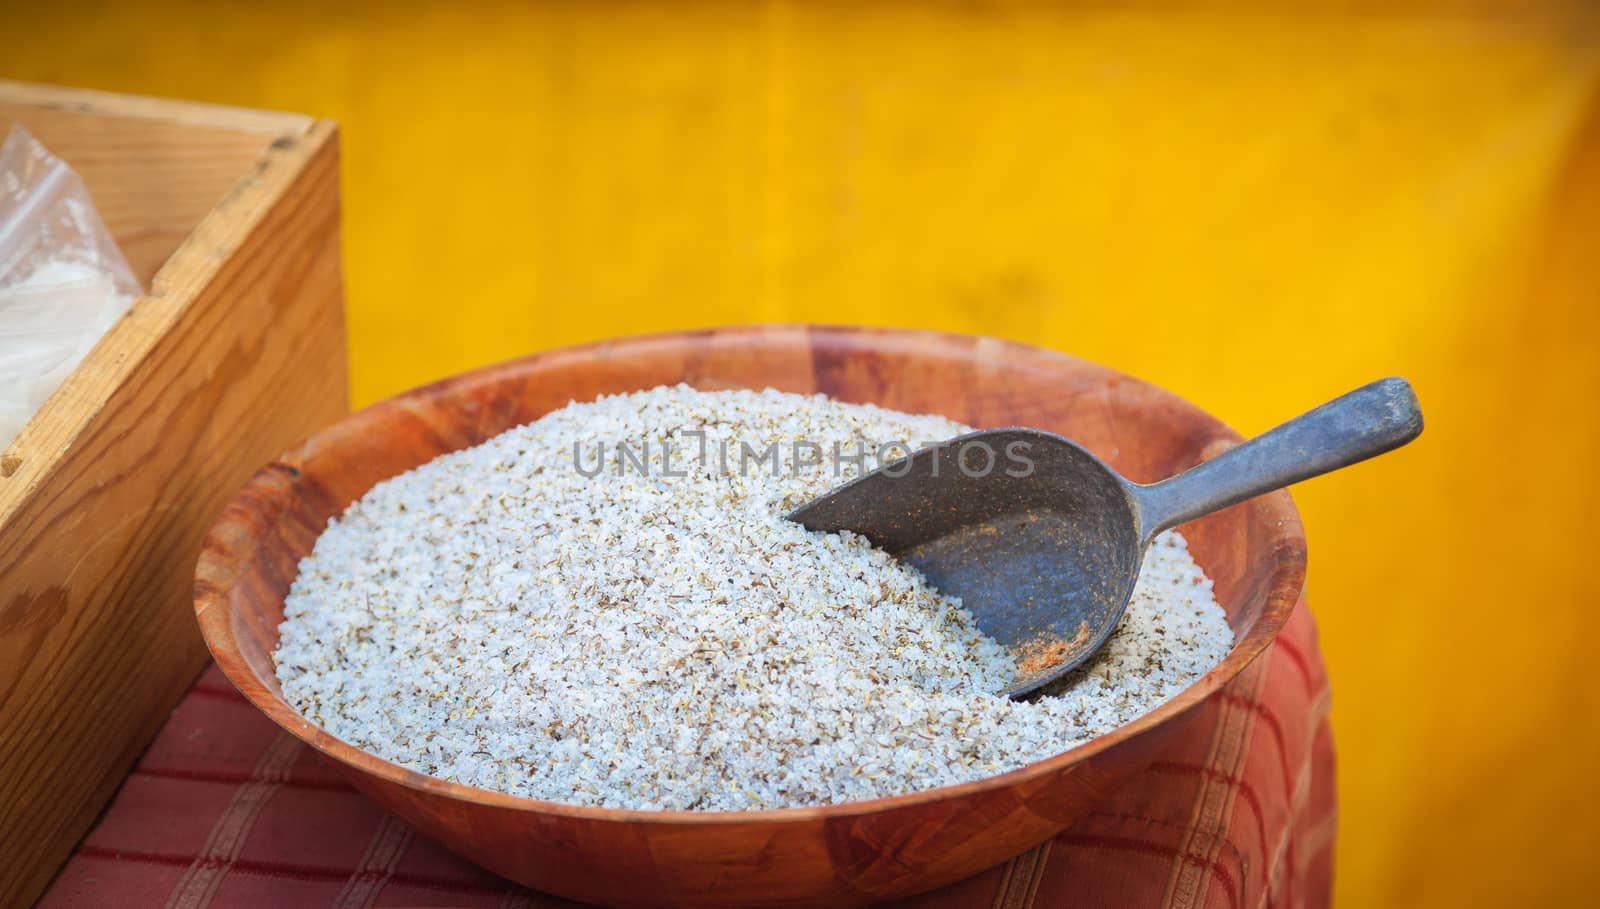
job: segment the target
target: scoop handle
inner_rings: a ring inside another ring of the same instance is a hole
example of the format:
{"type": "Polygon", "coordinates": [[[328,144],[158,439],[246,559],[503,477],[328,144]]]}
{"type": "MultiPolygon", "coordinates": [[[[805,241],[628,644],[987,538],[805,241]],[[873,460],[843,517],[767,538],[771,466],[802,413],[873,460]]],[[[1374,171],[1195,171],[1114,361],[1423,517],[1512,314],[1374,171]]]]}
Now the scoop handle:
{"type": "Polygon", "coordinates": [[[1161,531],[1245,500],[1392,451],[1417,437],[1424,426],[1419,404],[1410,384],[1403,378],[1385,378],[1356,389],[1167,480],[1152,485],[1132,487],[1140,516],[1141,538],[1146,543],[1161,531]]]}

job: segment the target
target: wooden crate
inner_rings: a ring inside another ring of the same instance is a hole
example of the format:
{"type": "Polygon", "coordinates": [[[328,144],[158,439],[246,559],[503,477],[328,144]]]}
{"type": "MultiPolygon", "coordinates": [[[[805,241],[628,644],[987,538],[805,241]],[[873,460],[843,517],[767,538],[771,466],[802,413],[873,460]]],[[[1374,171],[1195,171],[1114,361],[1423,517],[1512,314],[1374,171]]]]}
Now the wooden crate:
{"type": "Polygon", "coordinates": [[[190,589],[200,541],[227,499],[264,461],[348,409],[340,261],[338,146],[334,123],[309,117],[0,82],[0,131],[17,121],[76,169],[147,291],[0,456],[0,905],[27,904],[43,889],[208,658],[193,619],[190,589]]]}

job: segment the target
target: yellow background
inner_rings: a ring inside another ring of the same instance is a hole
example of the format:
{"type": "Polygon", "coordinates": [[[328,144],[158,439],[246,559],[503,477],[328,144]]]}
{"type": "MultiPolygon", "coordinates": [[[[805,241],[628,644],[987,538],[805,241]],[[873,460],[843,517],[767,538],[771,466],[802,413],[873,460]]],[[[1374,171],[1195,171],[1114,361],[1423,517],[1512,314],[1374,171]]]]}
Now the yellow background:
{"type": "Polygon", "coordinates": [[[0,76],[320,113],[343,121],[349,319],[355,404],[491,360],[616,333],[768,319],[908,324],[1008,336],[1067,350],[1160,382],[1251,433],[1370,378],[1397,372],[1413,378],[1429,420],[1421,442],[1378,462],[1298,489],[1312,548],[1309,584],[1334,682],[1342,806],[1337,898],[1344,907],[1582,904],[1600,887],[1600,684],[1595,681],[1600,562],[1586,533],[1600,506],[1593,472],[1600,458],[1600,6],[1590,3],[1071,3],[667,4],[148,3],[119,8],[24,0],[0,6],[0,76]]]}

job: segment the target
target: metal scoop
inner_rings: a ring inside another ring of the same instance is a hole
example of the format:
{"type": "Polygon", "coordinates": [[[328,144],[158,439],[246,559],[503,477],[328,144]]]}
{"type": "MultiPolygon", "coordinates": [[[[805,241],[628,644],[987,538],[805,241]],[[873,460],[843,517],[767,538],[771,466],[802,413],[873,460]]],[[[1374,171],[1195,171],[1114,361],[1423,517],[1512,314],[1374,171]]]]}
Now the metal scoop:
{"type": "Polygon", "coordinates": [[[791,513],[788,518],[816,531],[851,530],[919,569],[938,590],[961,598],[982,631],[1013,652],[1018,674],[1006,694],[1014,698],[1033,692],[1084,662],[1106,642],[1122,616],[1133,591],[1148,544],[1159,532],[1241,501],[1387,452],[1416,438],[1423,426],[1415,394],[1405,379],[1389,378],[1366,385],[1165,481],[1150,485],[1133,484],[1072,440],[1033,428],[1008,428],[974,432],[916,452],[836,488],[791,513]]]}

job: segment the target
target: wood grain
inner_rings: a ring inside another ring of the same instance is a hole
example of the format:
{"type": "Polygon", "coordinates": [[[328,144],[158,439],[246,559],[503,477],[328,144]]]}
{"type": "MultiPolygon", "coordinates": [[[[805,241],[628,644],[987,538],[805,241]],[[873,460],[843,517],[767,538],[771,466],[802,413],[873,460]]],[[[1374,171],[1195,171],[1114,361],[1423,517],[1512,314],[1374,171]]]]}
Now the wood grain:
{"type": "Polygon", "coordinates": [[[195,107],[0,83],[0,116],[17,118],[84,175],[123,247],[139,251],[151,289],[107,335],[6,451],[0,486],[0,905],[26,905],[46,884],[204,662],[205,652],[188,614],[186,595],[201,539],[227,498],[264,458],[345,412],[347,400],[339,254],[338,153],[334,125],[288,117],[281,132],[198,125],[195,107]]]}
{"type": "Polygon", "coordinates": [[[1194,553],[1213,578],[1238,640],[1223,664],[1159,710],[1091,743],[1001,777],[909,795],[819,808],[727,813],[651,812],[584,808],[511,797],[422,776],[340,742],[299,717],[282,699],[271,662],[286,588],[326,522],[376,482],[577,400],[682,381],[701,388],[771,387],[917,411],[934,411],[981,426],[1032,424],[1076,437],[1133,479],[1152,480],[1186,468],[1238,440],[1224,425],[1164,391],[1091,364],[1045,350],[982,338],[908,331],[764,326],[634,338],[547,353],[467,374],[390,399],[323,430],[260,471],[231,503],[205,543],[195,579],[195,611],[216,661],[243,693],[281,726],[333,758],[362,791],[465,857],[529,886],[582,900],[617,906],[770,906],[863,904],[932,888],[1005,860],[1057,833],[1158,751],[1164,739],[1194,717],[1191,708],[1235,676],[1271,642],[1299,594],[1304,572],[1304,538],[1289,495],[1275,492],[1186,527],[1194,553]]]}
{"type": "Polygon", "coordinates": [[[0,82],[0,133],[19,122],[51,151],[67,160],[84,180],[98,210],[142,284],[146,286],[207,214],[259,165],[272,143],[283,136],[305,136],[315,121],[305,116],[118,95],[76,89],[0,82]]]}

